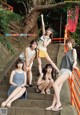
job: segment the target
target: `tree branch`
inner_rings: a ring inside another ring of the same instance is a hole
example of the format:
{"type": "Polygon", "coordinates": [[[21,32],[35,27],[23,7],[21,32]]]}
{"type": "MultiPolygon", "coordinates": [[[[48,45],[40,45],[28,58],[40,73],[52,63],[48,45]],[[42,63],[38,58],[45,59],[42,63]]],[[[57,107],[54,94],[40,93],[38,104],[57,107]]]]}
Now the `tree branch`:
{"type": "Polygon", "coordinates": [[[70,3],[71,4],[80,5],[80,2],[76,1],[64,1],[66,2],[61,2],[53,4],[47,5],[39,5],[32,10],[32,11],[28,16],[33,14],[33,12],[37,11],[41,11],[47,9],[52,9],[61,7],[65,6],[65,5],[70,3]]]}

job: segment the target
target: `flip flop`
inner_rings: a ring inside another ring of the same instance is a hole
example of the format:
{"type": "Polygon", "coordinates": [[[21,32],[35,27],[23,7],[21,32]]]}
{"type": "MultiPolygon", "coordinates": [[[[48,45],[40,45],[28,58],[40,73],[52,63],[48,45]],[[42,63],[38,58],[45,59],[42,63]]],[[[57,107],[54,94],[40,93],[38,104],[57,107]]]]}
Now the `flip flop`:
{"type": "Polygon", "coordinates": [[[63,109],[64,108],[60,107],[57,109],[53,108],[50,110],[55,111],[59,111],[63,109]]]}

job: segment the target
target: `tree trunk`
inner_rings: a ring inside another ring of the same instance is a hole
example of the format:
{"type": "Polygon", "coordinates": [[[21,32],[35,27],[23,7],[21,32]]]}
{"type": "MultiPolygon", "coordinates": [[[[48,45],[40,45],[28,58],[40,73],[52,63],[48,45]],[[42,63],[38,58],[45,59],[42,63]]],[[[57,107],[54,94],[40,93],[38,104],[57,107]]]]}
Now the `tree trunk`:
{"type": "Polygon", "coordinates": [[[59,8],[60,6],[60,8],[65,6],[67,3],[71,3],[76,5],[80,4],[80,3],[74,2],[58,2],[60,3],[53,4],[49,5],[51,4],[47,5],[39,5],[33,9],[29,15],[26,15],[25,22],[25,26],[23,30],[23,33],[27,33],[25,34],[29,33],[32,29],[34,29],[35,26],[37,22],[37,20],[39,16],[41,11],[46,9],[50,9],[59,8]]]}
{"type": "Polygon", "coordinates": [[[29,15],[25,20],[25,26],[23,31],[25,32],[23,33],[27,33],[26,34],[30,32],[33,28],[33,26],[34,28],[37,22],[38,16],[39,18],[40,12],[39,11],[35,11],[29,15]]]}

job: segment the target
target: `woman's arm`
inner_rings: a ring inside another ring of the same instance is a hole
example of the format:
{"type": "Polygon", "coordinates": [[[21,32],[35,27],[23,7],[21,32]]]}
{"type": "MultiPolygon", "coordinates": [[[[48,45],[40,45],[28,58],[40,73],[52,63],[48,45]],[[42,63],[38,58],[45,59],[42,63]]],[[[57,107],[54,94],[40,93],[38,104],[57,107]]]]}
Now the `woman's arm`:
{"type": "Polygon", "coordinates": [[[73,49],[73,60],[74,58],[73,68],[76,68],[77,66],[76,67],[77,63],[77,54],[76,49],[73,49]]]}
{"type": "Polygon", "coordinates": [[[28,65],[28,52],[26,47],[25,51],[24,55],[25,53],[25,62],[26,66],[25,64],[26,68],[28,65]]]}
{"type": "Polygon", "coordinates": [[[42,13],[41,16],[42,28],[43,36],[45,33],[45,27],[43,15],[42,13]]]}
{"type": "Polygon", "coordinates": [[[14,86],[19,86],[17,84],[13,82],[13,78],[15,73],[15,70],[14,70],[11,72],[10,79],[9,83],[14,86]]]}
{"type": "Polygon", "coordinates": [[[42,77],[44,76],[40,75],[38,81],[37,80],[37,85],[39,85],[43,82],[42,77]]]}

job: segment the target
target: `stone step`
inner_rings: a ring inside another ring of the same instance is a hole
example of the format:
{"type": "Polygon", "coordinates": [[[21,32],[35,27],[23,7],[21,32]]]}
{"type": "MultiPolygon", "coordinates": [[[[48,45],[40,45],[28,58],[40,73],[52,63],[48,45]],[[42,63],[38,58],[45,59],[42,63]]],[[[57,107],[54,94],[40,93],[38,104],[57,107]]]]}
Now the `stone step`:
{"type": "MultiPolygon", "coordinates": [[[[53,98],[53,94],[47,95],[46,93],[45,95],[40,93],[28,93],[27,98],[29,99],[42,100],[52,100],[53,98]]],[[[0,98],[7,98],[7,92],[0,92],[0,98]]]]}
{"type": "MultiPolygon", "coordinates": [[[[8,113],[8,115],[60,115],[60,111],[56,112],[50,111],[46,111],[45,109],[36,107],[12,107],[7,109],[8,113]]],[[[3,108],[2,107],[2,109],[3,109],[3,108]]]]}
{"type": "Polygon", "coordinates": [[[74,106],[68,105],[69,106],[65,106],[63,110],[62,109],[60,115],[78,115],[74,106]]]}
{"type": "MultiPolygon", "coordinates": [[[[32,86],[34,87],[28,87],[27,90],[29,93],[36,93],[36,86],[32,86]]],[[[0,86],[0,93],[3,92],[7,92],[9,88],[9,86],[0,86]]],[[[51,93],[53,93],[53,88],[49,89],[51,90],[51,93]]]]}
{"type": "MultiPolygon", "coordinates": [[[[45,110],[45,108],[50,106],[52,104],[52,100],[47,100],[49,99],[44,100],[30,99],[17,99],[17,100],[13,102],[11,107],[35,107],[44,108],[45,110]]],[[[62,107],[64,108],[66,106],[70,106],[70,104],[68,103],[62,103],[62,107]]],[[[0,98],[0,106],[2,102],[6,100],[6,98],[0,98]]]]}
{"type": "MultiPolygon", "coordinates": [[[[77,115],[77,112],[76,112],[74,107],[70,105],[67,105],[63,106],[63,110],[57,112],[51,111],[46,111],[45,108],[41,108],[37,106],[38,107],[32,106],[31,108],[29,104],[27,108],[27,106],[25,107],[24,108],[24,104],[22,107],[17,107],[13,106],[10,108],[0,108],[0,111],[2,109],[7,110],[8,114],[9,115],[27,115],[25,114],[30,115],[38,115],[36,114],[40,115],[38,114],[43,115],[77,115]]],[[[27,101],[27,103],[28,103],[28,102],[27,101]]]]}
{"type": "MultiPolygon", "coordinates": [[[[43,100],[39,100],[25,99],[20,99],[16,100],[16,101],[12,103],[12,107],[35,107],[44,108],[44,109],[49,106],[51,105],[52,101],[45,100],[47,101],[43,100]]],[[[0,106],[2,102],[6,100],[3,98],[1,98],[0,101],[0,106]]]]}
{"type": "MultiPolygon", "coordinates": [[[[28,93],[27,95],[27,99],[35,100],[39,100],[52,101],[53,99],[53,94],[47,95],[46,93],[45,95],[40,93],[28,93]]],[[[65,100],[64,95],[61,96],[61,101],[62,105],[66,104],[70,104],[70,102],[66,101],[66,98],[65,100]]],[[[7,98],[7,93],[6,92],[2,92],[1,94],[0,92],[0,98],[7,98]]]]}
{"type": "MultiPolygon", "coordinates": [[[[0,86],[0,92],[7,92],[9,88],[9,86],[0,86]]],[[[36,92],[36,87],[35,86],[27,88],[27,91],[31,93],[36,92]]]]}

